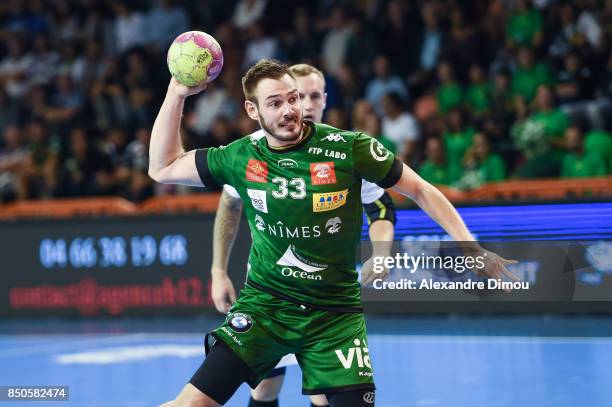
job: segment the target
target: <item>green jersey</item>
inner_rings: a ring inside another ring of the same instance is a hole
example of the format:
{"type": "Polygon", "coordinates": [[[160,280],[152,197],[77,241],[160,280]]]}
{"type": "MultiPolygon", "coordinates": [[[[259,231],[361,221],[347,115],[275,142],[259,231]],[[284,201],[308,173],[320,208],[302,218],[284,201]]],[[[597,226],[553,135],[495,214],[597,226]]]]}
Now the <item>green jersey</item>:
{"type": "Polygon", "coordinates": [[[563,158],[561,176],[565,178],[593,177],[604,176],[606,175],[605,163],[598,154],[583,154],[569,153],[563,158]]]}
{"type": "Polygon", "coordinates": [[[305,122],[305,137],[300,143],[282,150],[270,148],[265,137],[244,137],[224,147],[199,150],[196,154],[196,165],[204,185],[229,184],[235,188],[245,203],[245,213],[251,232],[253,242],[249,257],[247,284],[281,298],[315,307],[360,311],[360,289],[355,268],[357,251],[362,223],[362,214],[360,194],[362,178],[385,187],[393,186],[401,175],[402,166],[382,144],[365,134],[341,130],[325,125],[305,122]]]}

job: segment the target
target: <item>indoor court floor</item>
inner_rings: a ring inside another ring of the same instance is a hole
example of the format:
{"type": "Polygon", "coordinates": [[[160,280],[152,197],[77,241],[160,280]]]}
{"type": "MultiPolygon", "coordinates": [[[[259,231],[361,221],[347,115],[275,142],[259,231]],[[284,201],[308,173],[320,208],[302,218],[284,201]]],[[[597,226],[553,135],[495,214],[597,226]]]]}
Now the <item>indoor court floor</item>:
{"type": "MultiPolygon", "coordinates": [[[[612,406],[612,317],[560,317],[556,316],[512,317],[413,317],[387,318],[368,316],[370,352],[374,366],[377,389],[377,407],[421,406],[426,407],[536,407],[612,406]]],[[[4,405],[28,406],[153,406],[173,398],[200,364],[203,356],[203,333],[217,325],[221,318],[198,318],[93,320],[27,319],[0,322],[0,385],[66,385],[70,387],[70,402],[0,402],[0,407],[4,405]]],[[[308,406],[308,399],[301,394],[299,367],[289,367],[279,404],[284,407],[308,406]]],[[[248,388],[244,384],[227,405],[247,406],[248,388]]]]}

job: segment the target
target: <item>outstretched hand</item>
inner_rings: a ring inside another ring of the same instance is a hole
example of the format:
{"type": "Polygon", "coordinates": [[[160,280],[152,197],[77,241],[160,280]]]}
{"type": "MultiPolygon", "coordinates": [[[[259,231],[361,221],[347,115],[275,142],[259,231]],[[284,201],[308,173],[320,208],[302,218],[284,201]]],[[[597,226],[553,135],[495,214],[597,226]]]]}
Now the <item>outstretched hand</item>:
{"type": "Polygon", "coordinates": [[[205,81],[198,85],[197,86],[189,87],[180,83],[175,77],[172,77],[169,85],[168,90],[173,92],[177,95],[183,97],[187,97],[199,93],[207,88],[208,82],[205,81]]]}
{"type": "Polygon", "coordinates": [[[500,279],[502,280],[509,279],[512,281],[518,281],[519,279],[511,272],[507,268],[508,265],[517,263],[517,260],[511,260],[505,259],[495,253],[488,250],[482,249],[484,257],[484,268],[480,273],[485,276],[492,279],[500,279]]]}

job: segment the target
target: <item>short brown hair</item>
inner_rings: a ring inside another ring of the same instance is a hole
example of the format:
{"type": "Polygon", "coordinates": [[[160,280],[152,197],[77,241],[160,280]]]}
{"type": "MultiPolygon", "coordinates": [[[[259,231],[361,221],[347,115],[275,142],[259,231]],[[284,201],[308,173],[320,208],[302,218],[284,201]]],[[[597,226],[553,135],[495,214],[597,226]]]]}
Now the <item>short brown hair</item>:
{"type": "Polygon", "coordinates": [[[242,78],[242,82],[243,92],[246,99],[257,104],[257,100],[254,94],[256,87],[260,81],[267,78],[274,79],[281,79],[285,74],[295,79],[294,75],[287,65],[286,65],[274,60],[262,59],[250,68],[242,78]]]}
{"type": "Polygon", "coordinates": [[[295,77],[300,77],[307,76],[313,73],[317,75],[321,80],[324,88],[326,84],[324,76],[322,72],[318,69],[311,65],[307,64],[295,64],[289,68],[295,77]]]}

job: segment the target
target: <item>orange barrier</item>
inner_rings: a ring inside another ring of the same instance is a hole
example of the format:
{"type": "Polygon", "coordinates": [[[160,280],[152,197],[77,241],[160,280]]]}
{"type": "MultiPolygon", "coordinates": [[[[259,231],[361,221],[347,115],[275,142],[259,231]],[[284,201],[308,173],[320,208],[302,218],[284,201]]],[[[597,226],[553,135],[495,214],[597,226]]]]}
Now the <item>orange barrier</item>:
{"type": "Polygon", "coordinates": [[[110,197],[103,197],[100,198],[64,199],[58,200],[36,201],[30,201],[15,203],[0,208],[0,219],[27,218],[47,217],[58,218],[66,218],[78,216],[82,216],[127,215],[136,214],[137,208],[135,204],[122,198],[110,197]]]}
{"type": "MultiPolygon", "coordinates": [[[[515,200],[543,200],[577,198],[601,198],[612,197],[612,176],[598,178],[570,179],[549,179],[508,181],[488,184],[476,189],[466,192],[445,186],[437,186],[444,195],[451,201],[455,203],[471,203],[485,201],[489,202],[496,201],[505,202],[515,200]]],[[[391,191],[392,196],[396,203],[402,203],[408,198],[391,191]]]]}
{"type": "Polygon", "coordinates": [[[142,203],[137,212],[141,214],[164,213],[178,213],[201,212],[215,212],[219,201],[220,193],[208,193],[204,194],[183,195],[158,197],[152,198],[142,203]]]}
{"type": "MultiPolygon", "coordinates": [[[[124,199],[114,197],[73,199],[19,202],[0,207],[0,219],[30,218],[43,217],[64,218],[82,216],[133,215],[163,213],[172,213],[215,212],[219,201],[219,193],[200,194],[154,197],[139,205],[134,204],[124,199]]],[[[448,199],[455,203],[470,203],[482,201],[494,201],[505,202],[515,200],[523,200],[562,199],[582,197],[589,198],[601,198],[612,197],[612,176],[602,178],[554,180],[533,180],[511,181],[490,184],[468,192],[464,192],[443,186],[438,187],[448,199]]],[[[394,192],[389,191],[397,203],[405,202],[406,198],[394,192]]]]}
{"type": "MultiPolygon", "coordinates": [[[[448,199],[452,202],[456,203],[469,202],[469,193],[465,192],[443,185],[435,185],[443,194],[448,199]]],[[[390,194],[390,195],[395,203],[401,206],[404,202],[408,202],[411,200],[405,196],[398,193],[390,189],[386,191],[390,194]]]]}
{"type": "Polygon", "coordinates": [[[511,181],[489,184],[469,192],[469,201],[493,200],[538,199],[560,199],[582,197],[607,197],[612,196],[612,177],[583,179],[541,180],[531,180],[511,181]]]}

